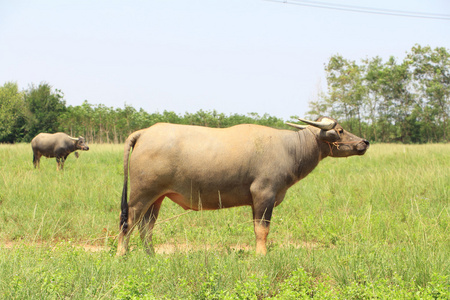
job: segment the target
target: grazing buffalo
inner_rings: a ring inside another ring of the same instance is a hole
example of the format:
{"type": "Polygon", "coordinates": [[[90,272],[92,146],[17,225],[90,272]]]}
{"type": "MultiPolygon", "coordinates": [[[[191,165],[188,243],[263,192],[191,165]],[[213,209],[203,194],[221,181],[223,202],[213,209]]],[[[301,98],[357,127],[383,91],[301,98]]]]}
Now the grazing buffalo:
{"type": "Polygon", "coordinates": [[[126,253],[131,232],[137,224],[147,252],[153,253],[152,232],[163,199],[167,197],[185,209],[198,210],[212,210],[247,205],[252,207],[254,230],[256,237],[256,254],[266,254],[266,242],[273,208],[281,203],[288,188],[309,174],[325,156],[346,157],[354,155],[363,155],[369,147],[369,142],[346,131],[332,118],[322,117],[315,121],[301,120],[310,126],[287,123],[300,131],[280,130],[262,126],[245,124],[222,129],[160,123],[132,133],[125,142],[124,155],[124,182],[121,205],[120,226],[117,255],[122,255],[126,253]],[[128,171],[130,178],[130,200],[127,204],[128,171]]]}
{"type": "MultiPolygon", "coordinates": [[[[41,155],[49,158],[56,157],[57,165],[57,170],[62,170],[64,166],[64,162],[69,154],[77,150],[82,150],[86,151],[90,149],[86,144],[84,138],[80,136],[79,138],[74,138],[64,133],[59,132],[59,133],[50,134],[48,133],[41,133],[32,139],[31,144],[33,151],[33,164],[35,168],[38,167],[39,169],[41,155]]],[[[75,155],[78,159],[78,154],[76,151],[75,155]]]]}

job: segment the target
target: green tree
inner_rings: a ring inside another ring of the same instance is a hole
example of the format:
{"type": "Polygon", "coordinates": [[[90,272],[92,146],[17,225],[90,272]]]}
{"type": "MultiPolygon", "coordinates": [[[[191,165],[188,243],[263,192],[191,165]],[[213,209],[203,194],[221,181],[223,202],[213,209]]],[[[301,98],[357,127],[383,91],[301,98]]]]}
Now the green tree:
{"type": "Polygon", "coordinates": [[[416,45],[403,61],[399,62],[392,56],[385,63],[378,57],[363,60],[360,65],[346,59],[339,55],[333,56],[325,68],[327,77],[328,93],[309,103],[310,110],[308,114],[312,116],[323,115],[328,115],[337,119],[348,129],[374,141],[389,142],[416,143],[449,141],[450,132],[450,53],[444,48],[437,48],[433,50],[429,47],[423,47],[416,45]]]}
{"type": "Polygon", "coordinates": [[[340,119],[347,127],[351,131],[357,132],[361,135],[362,106],[366,91],[363,82],[364,66],[359,66],[353,61],[346,60],[340,54],[332,57],[325,69],[327,74],[327,78],[329,93],[328,104],[331,114],[340,119]]]}
{"type": "Polygon", "coordinates": [[[423,121],[424,128],[429,140],[438,140],[441,135],[443,141],[448,141],[450,128],[449,120],[450,108],[450,53],[444,48],[435,48],[433,51],[429,46],[423,47],[417,44],[407,58],[413,70],[412,71],[416,80],[416,87],[421,97],[420,110],[423,121]]]}
{"type": "Polygon", "coordinates": [[[26,111],[23,92],[19,92],[19,89],[17,83],[7,82],[0,89],[0,143],[13,143],[22,139],[24,134],[24,131],[26,111]]]}
{"type": "Polygon", "coordinates": [[[86,133],[86,126],[84,126],[84,112],[82,106],[68,106],[65,111],[65,112],[60,115],[59,120],[59,131],[65,132],[70,135],[75,137],[76,136],[81,136],[85,137],[86,133]]]}
{"type": "Polygon", "coordinates": [[[371,129],[367,134],[366,138],[378,141],[381,133],[380,130],[381,119],[380,108],[383,97],[381,79],[383,76],[383,71],[382,58],[376,57],[372,59],[367,59],[363,61],[366,65],[366,71],[364,79],[364,83],[366,87],[367,91],[366,98],[364,102],[364,108],[366,119],[370,125],[371,129]]]}
{"type": "Polygon", "coordinates": [[[206,111],[200,110],[195,113],[185,113],[183,123],[193,125],[197,125],[209,127],[219,128],[224,127],[224,120],[226,117],[223,113],[219,113],[215,110],[211,111],[206,111]]]}
{"type": "Polygon", "coordinates": [[[405,143],[411,142],[412,128],[410,123],[411,119],[411,115],[415,102],[415,95],[409,91],[412,89],[411,74],[409,70],[409,63],[405,62],[398,64],[393,56],[384,64],[383,75],[381,78],[381,85],[384,101],[382,108],[384,117],[387,118],[389,125],[393,125],[390,129],[390,139],[394,141],[399,141],[405,143]]]}
{"type": "Polygon", "coordinates": [[[25,140],[29,141],[40,132],[44,132],[53,133],[57,131],[59,126],[58,119],[61,114],[66,110],[63,92],[58,90],[53,91],[51,86],[47,83],[42,83],[37,86],[31,85],[29,89],[25,91],[24,97],[27,108],[30,113],[27,119],[25,130],[26,131],[25,140]]]}
{"type": "Polygon", "coordinates": [[[95,141],[99,143],[103,143],[104,142],[109,143],[109,134],[111,130],[112,122],[113,119],[112,116],[113,109],[105,106],[104,104],[98,104],[93,107],[93,118],[92,120],[97,133],[95,137],[95,141]]]}

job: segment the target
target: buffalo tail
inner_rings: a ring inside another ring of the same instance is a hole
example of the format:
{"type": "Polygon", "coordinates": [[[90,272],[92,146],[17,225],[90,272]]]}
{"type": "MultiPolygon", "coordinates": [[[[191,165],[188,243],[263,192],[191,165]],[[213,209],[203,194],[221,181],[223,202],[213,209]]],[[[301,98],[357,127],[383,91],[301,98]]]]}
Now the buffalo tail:
{"type": "Polygon", "coordinates": [[[130,135],[127,139],[125,143],[124,152],[124,182],[122,194],[121,204],[120,227],[124,234],[126,234],[128,230],[128,209],[127,196],[128,174],[129,158],[131,149],[133,148],[136,143],[142,132],[143,131],[136,131],[130,135]]]}

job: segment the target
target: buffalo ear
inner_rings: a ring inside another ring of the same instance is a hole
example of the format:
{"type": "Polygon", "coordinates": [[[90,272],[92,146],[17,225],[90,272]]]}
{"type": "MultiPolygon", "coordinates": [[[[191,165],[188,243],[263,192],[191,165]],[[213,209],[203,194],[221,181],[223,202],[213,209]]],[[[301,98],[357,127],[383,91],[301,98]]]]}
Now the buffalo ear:
{"type": "Polygon", "coordinates": [[[321,140],[326,142],[331,143],[338,141],[340,139],[340,135],[335,130],[331,130],[325,131],[323,130],[319,132],[318,138],[321,140]]]}
{"type": "Polygon", "coordinates": [[[78,152],[74,152],[75,157],[78,158],[79,157],[79,153],[78,152]]]}

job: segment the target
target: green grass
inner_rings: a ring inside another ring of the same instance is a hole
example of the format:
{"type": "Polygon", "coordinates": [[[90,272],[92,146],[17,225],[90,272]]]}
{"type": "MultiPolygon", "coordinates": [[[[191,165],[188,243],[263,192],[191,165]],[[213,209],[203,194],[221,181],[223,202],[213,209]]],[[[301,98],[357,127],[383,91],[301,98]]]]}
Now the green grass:
{"type": "Polygon", "coordinates": [[[63,172],[56,172],[56,160],[42,158],[40,171],[33,168],[30,144],[0,145],[0,298],[11,299],[111,299],[283,299],[315,298],[362,299],[372,298],[415,299],[447,299],[450,295],[450,145],[373,145],[364,156],[341,159],[327,158],[306,178],[290,189],[283,203],[274,210],[267,257],[255,256],[253,227],[250,207],[188,213],[169,200],[164,200],[154,234],[154,242],[158,255],[149,258],[143,250],[138,234],[132,234],[131,251],[124,259],[115,257],[123,177],[122,170],[123,145],[90,145],[90,152],[81,152],[78,161],[73,155],[69,156],[63,172]]]}

